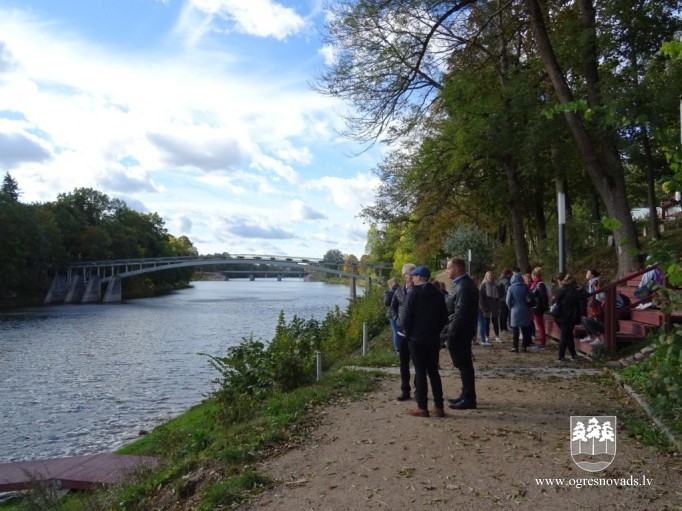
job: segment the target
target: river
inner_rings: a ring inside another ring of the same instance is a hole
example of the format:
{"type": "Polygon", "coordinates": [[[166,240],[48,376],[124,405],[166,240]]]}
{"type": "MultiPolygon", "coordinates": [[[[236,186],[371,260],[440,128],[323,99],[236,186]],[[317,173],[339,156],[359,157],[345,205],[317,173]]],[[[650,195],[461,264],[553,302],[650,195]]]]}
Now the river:
{"type": "Polygon", "coordinates": [[[140,431],[149,430],[200,402],[214,388],[212,382],[218,375],[201,353],[223,356],[229,348],[250,335],[268,341],[273,338],[280,310],[288,321],[294,316],[323,320],[328,311],[339,305],[345,310],[350,292],[347,286],[303,281],[299,279],[262,279],[254,281],[234,279],[229,281],[202,281],[192,283],[193,287],[162,297],[132,300],[119,304],[68,305],[33,308],[0,313],[0,463],[111,451],[139,436],[140,431]]]}

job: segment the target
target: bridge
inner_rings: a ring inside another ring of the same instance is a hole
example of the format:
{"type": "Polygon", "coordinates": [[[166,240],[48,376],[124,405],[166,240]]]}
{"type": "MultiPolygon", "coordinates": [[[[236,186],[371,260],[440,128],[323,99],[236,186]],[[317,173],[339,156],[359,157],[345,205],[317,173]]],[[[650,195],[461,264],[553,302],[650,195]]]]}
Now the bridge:
{"type": "Polygon", "coordinates": [[[251,280],[255,280],[255,274],[261,272],[272,274],[272,266],[280,267],[303,274],[317,272],[351,278],[351,299],[356,298],[356,279],[363,278],[371,285],[370,269],[381,275],[381,270],[392,267],[384,263],[356,264],[352,265],[352,272],[329,267],[322,259],[312,258],[265,255],[242,254],[228,256],[191,256],[88,261],[80,261],[69,264],[65,273],[56,275],[44,300],[44,304],[67,303],[113,303],[122,301],[122,279],[143,274],[180,268],[234,264],[252,266],[246,270],[233,270],[246,272],[251,280]],[[359,269],[365,269],[365,277],[358,273],[359,269]],[[102,286],[107,286],[103,294],[102,286]]]}

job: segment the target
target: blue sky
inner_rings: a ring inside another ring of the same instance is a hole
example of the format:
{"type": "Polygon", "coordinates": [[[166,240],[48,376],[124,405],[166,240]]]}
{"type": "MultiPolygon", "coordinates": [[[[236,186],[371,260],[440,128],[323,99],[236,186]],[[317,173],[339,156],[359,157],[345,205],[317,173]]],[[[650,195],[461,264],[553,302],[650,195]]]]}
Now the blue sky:
{"type": "Polygon", "coordinates": [[[189,236],[200,253],[263,254],[322,257],[329,248],[362,256],[368,227],[357,217],[362,207],[371,204],[378,181],[371,171],[379,160],[379,148],[351,157],[363,149],[336,134],[343,127],[340,115],[347,107],[312,91],[309,85],[332,51],[322,45],[320,34],[325,14],[319,0],[0,0],[0,175],[9,172],[19,182],[22,202],[45,202],[79,187],[90,187],[126,202],[137,211],[160,213],[170,234],[189,236]]]}

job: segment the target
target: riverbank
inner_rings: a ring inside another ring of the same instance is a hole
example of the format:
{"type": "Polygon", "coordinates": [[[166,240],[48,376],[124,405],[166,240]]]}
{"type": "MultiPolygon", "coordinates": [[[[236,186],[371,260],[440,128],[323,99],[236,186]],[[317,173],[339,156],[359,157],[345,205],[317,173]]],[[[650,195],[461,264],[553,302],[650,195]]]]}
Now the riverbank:
{"type": "MultiPolygon", "coordinates": [[[[415,405],[394,400],[400,389],[396,370],[384,372],[378,388],[362,400],[320,409],[321,423],[300,446],[258,464],[258,470],[275,482],[240,510],[338,509],[349,510],[379,509],[446,510],[458,507],[481,511],[495,508],[572,510],[581,509],[678,509],[682,504],[679,482],[682,471],[682,459],[662,434],[655,432],[636,401],[620,387],[610,373],[585,361],[570,367],[556,365],[556,344],[543,353],[509,354],[509,342],[489,348],[475,347],[478,400],[477,410],[447,410],[445,418],[414,418],[404,413],[415,405]],[[587,472],[574,463],[571,451],[570,416],[616,416],[617,453],[610,466],[601,472],[587,472]]],[[[458,375],[444,349],[440,354],[445,396],[457,396],[460,387],[458,375]]]]}

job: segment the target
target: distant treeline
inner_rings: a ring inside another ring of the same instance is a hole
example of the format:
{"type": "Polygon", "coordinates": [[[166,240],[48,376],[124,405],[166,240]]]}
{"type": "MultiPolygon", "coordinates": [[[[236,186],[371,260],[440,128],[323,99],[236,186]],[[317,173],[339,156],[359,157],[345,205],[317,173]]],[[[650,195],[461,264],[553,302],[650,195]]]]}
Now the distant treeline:
{"type": "MultiPolygon", "coordinates": [[[[70,193],[59,194],[54,202],[27,204],[20,202],[21,193],[17,182],[7,172],[0,190],[0,308],[41,303],[55,274],[65,271],[69,262],[94,260],[186,256],[197,255],[197,250],[186,236],[175,237],[166,230],[163,219],[156,213],[140,213],[129,208],[124,201],[110,198],[105,194],[90,188],[78,188],[70,193]]],[[[188,284],[193,272],[191,267],[151,273],[125,280],[123,291],[125,297],[153,296],[188,284]]]]}

